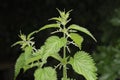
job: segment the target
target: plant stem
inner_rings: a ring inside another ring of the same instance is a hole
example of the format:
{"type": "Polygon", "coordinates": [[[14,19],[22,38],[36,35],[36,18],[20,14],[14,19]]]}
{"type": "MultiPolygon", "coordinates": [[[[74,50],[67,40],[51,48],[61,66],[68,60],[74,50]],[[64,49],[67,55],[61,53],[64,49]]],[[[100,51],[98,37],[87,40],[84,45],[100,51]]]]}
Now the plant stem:
{"type": "MultiPolygon", "coordinates": [[[[63,67],[63,80],[66,80],[67,78],[67,74],[66,61],[66,44],[63,48],[63,62],[64,60],[63,67]]],[[[65,39],[66,37],[66,35],[64,31],[63,36],[65,39]]],[[[65,27],[64,25],[64,29],[65,31],[65,27]]]]}

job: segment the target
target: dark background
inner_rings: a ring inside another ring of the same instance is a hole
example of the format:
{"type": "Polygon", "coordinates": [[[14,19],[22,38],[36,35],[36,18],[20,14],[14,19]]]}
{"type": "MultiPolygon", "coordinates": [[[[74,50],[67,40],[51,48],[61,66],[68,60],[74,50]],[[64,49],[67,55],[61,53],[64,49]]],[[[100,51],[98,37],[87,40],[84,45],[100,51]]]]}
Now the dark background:
{"type": "MultiPolygon", "coordinates": [[[[96,50],[96,47],[103,44],[101,38],[104,32],[103,28],[106,26],[101,26],[107,22],[108,21],[106,20],[112,17],[115,9],[118,8],[119,8],[120,0],[0,0],[0,80],[12,80],[13,78],[14,65],[16,60],[19,55],[21,51],[19,47],[21,46],[11,47],[11,46],[13,43],[19,40],[18,35],[20,32],[21,29],[22,33],[27,34],[33,31],[34,30],[38,29],[42,26],[50,22],[47,21],[52,17],[58,16],[58,12],[57,12],[56,8],[60,8],[58,9],[63,10],[65,9],[67,11],[73,9],[70,16],[72,19],[71,23],[74,23],[83,26],[89,30],[94,35],[97,40],[97,43],[95,43],[92,39],[85,35],[84,35],[86,40],[84,45],[83,46],[83,50],[84,50],[91,53],[96,50]]],[[[37,33],[36,46],[40,46],[44,41],[49,35],[50,30],[46,30],[46,32],[44,31],[38,34],[37,33]]],[[[28,77],[29,76],[24,74],[24,79],[29,80],[33,80],[32,78],[28,78],[28,77]]],[[[105,42],[106,44],[108,43],[106,42],[105,42]]]]}

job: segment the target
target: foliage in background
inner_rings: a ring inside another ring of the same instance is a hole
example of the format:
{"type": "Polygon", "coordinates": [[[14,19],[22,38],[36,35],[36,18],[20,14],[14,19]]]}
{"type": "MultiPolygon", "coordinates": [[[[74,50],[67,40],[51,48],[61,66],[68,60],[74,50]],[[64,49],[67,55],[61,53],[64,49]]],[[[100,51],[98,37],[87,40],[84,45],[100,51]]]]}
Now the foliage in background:
{"type": "Polygon", "coordinates": [[[16,79],[16,78],[20,72],[21,69],[23,69],[25,73],[25,71],[36,66],[37,68],[34,73],[34,76],[35,80],[57,80],[57,74],[56,69],[59,68],[59,70],[63,69],[63,78],[62,76],[61,80],[74,80],[76,79],[68,78],[67,74],[68,66],[66,65],[71,65],[74,71],[79,74],[84,76],[87,80],[95,80],[97,79],[96,75],[97,76],[96,72],[97,70],[95,66],[94,60],[92,58],[87,52],[81,50],[82,46],[82,42],[84,41],[84,38],[76,32],[80,31],[88,35],[94,39],[96,42],[96,40],[93,36],[86,28],[79,26],[75,24],[72,24],[68,26],[66,26],[67,24],[71,19],[69,19],[69,16],[71,11],[65,12],[65,10],[63,11],[58,10],[58,11],[60,15],[59,17],[54,17],[48,20],[52,20],[56,22],[57,23],[49,24],[48,24],[44,26],[38,30],[34,31],[27,36],[21,33],[19,37],[21,38],[21,41],[16,42],[13,46],[19,44],[21,45],[21,50],[22,48],[23,53],[19,56],[15,65],[15,75],[14,79],[16,79]],[[57,30],[50,33],[52,34],[59,33],[59,32],[63,34],[62,38],[56,35],[55,35],[48,37],[43,46],[42,46],[38,49],[37,50],[34,44],[35,42],[32,40],[34,39],[33,34],[37,33],[48,28],[57,28],[57,30]],[[59,64],[54,67],[47,66],[43,66],[47,63],[47,59],[50,57],[51,57],[59,61],[59,64]],[[71,51],[69,47],[70,43],[71,44],[79,48],[79,49],[80,50],[75,52],[73,58],[71,55],[70,57],[71,51]],[[61,49],[63,53],[59,54],[59,53],[61,49]],[[60,56],[61,55],[63,56],[60,56]]]}
{"type": "Polygon", "coordinates": [[[97,64],[99,75],[100,73],[99,80],[113,80],[120,79],[120,9],[115,9],[115,10],[112,15],[112,17],[110,17],[108,16],[107,20],[103,22],[102,26],[101,24],[101,29],[103,30],[103,34],[101,40],[103,44],[103,46],[100,46],[98,47],[96,53],[98,53],[93,55],[93,56],[97,64]]]}

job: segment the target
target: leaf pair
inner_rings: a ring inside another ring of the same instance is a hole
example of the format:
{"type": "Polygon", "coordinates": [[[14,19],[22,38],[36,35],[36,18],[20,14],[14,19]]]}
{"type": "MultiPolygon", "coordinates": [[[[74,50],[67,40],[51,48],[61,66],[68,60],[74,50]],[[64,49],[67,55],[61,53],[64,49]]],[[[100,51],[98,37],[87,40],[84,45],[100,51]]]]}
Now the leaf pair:
{"type": "Polygon", "coordinates": [[[68,29],[70,29],[77,30],[86,34],[93,38],[96,42],[97,41],[94,37],[90,32],[90,31],[83,27],[79,26],[75,24],[73,24],[69,26],[68,29]]]}
{"type": "MultiPolygon", "coordinates": [[[[96,40],[92,34],[85,28],[77,25],[75,24],[73,24],[68,27],[69,31],[72,30],[72,31],[75,30],[82,32],[88,35],[94,39],[96,42],[96,40]]],[[[70,34],[69,34],[71,39],[75,42],[76,46],[78,46],[81,50],[81,46],[83,45],[81,45],[83,41],[84,40],[82,36],[76,33],[71,32],[70,34]]]]}

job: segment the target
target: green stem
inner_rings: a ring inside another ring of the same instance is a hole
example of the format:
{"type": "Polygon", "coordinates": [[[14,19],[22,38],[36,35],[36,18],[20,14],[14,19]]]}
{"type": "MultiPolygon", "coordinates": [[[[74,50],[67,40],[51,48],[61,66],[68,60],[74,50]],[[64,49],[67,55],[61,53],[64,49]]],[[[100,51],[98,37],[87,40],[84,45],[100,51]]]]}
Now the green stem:
{"type": "MultiPolygon", "coordinates": [[[[63,62],[64,60],[63,67],[63,80],[66,80],[67,78],[67,74],[66,61],[66,44],[63,48],[63,62]]],[[[64,33],[63,32],[63,37],[66,38],[66,34],[64,33]]],[[[65,25],[64,28],[65,30],[65,25]]]]}

